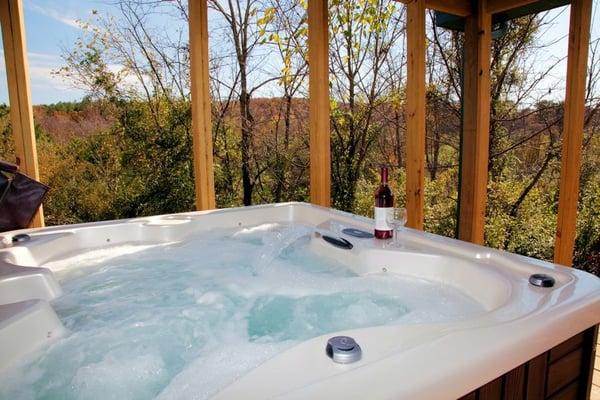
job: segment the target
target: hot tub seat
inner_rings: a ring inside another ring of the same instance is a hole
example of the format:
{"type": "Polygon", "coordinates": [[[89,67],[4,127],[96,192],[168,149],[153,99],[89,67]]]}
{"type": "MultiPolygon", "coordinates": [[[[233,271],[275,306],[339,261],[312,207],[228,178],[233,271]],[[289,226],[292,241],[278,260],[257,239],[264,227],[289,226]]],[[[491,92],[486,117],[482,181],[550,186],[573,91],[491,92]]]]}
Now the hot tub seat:
{"type": "Polygon", "coordinates": [[[40,267],[30,267],[17,265],[1,260],[0,261],[0,305],[20,302],[33,299],[38,299],[48,301],[58,297],[62,294],[62,290],[49,269],[40,267]]]}
{"type": "Polygon", "coordinates": [[[19,358],[31,352],[41,348],[63,335],[67,331],[48,302],[40,299],[35,299],[0,305],[0,343],[9,344],[0,346],[0,357],[3,365],[9,365],[11,361],[19,358]]]}

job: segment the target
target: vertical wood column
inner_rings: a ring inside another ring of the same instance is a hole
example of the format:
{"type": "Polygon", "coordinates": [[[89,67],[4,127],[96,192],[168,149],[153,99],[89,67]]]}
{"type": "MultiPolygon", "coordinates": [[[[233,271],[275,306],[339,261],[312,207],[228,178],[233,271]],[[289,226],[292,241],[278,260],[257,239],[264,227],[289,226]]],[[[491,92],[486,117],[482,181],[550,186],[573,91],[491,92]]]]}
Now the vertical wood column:
{"type": "Polygon", "coordinates": [[[473,14],[465,18],[463,98],[463,124],[461,154],[461,176],[459,209],[458,232],[459,239],[483,245],[484,235],[488,175],[490,102],[490,68],[491,46],[491,16],[486,10],[486,0],[473,1],[474,7],[473,14]]]}
{"type": "Polygon", "coordinates": [[[425,160],[426,110],[425,65],[426,50],[425,37],[425,0],[413,0],[407,4],[407,53],[408,57],[407,68],[406,111],[406,205],[408,218],[407,223],[409,227],[422,230],[424,222],[424,182],[425,160]]]}
{"type": "MultiPolygon", "coordinates": [[[[30,88],[26,41],[23,16],[23,9],[21,0],[0,0],[0,17],[4,50],[10,106],[10,116],[16,155],[16,162],[19,166],[21,171],[32,178],[39,180],[39,174],[30,88]]],[[[43,211],[41,207],[31,223],[32,227],[44,227],[43,211]]]]}
{"type": "Polygon", "coordinates": [[[213,164],[212,128],[211,115],[211,103],[209,87],[208,21],[207,0],[189,0],[190,67],[192,127],[196,205],[197,210],[215,209],[215,198],[213,164]]]}
{"type": "Polygon", "coordinates": [[[582,144],[585,107],[586,76],[590,33],[590,27],[592,0],[572,0],[571,5],[567,71],[566,94],[564,106],[563,133],[558,218],[555,244],[554,261],[560,264],[571,266],[576,235],[576,225],[582,144]]]}
{"type": "Polygon", "coordinates": [[[308,54],[309,76],[309,120],[310,142],[310,199],[311,203],[329,207],[331,199],[331,165],[330,142],[330,115],[329,92],[329,59],[328,54],[329,48],[328,25],[328,0],[308,0],[308,54]]]}

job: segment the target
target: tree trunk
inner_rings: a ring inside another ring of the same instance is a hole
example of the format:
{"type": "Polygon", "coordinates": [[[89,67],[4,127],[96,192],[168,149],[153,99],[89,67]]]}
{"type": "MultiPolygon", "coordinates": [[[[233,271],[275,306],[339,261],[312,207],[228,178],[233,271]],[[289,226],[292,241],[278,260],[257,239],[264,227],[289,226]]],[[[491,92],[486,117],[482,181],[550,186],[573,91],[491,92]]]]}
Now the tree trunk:
{"type": "Polygon", "coordinates": [[[396,153],[396,164],[399,170],[403,165],[402,159],[403,161],[403,150],[401,144],[401,113],[399,109],[395,107],[394,116],[394,129],[396,145],[395,147],[396,153]]]}
{"type": "Polygon", "coordinates": [[[284,120],[284,133],[283,154],[281,155],[278,148],[276,148],[277,156],[276,170],[275,174],[277,180],[274,192],[274,198],[275,202],[280,202],[283,196],[283,192],[285,188],[285,175],[288,164],[288,155],[291,124],[291,117],[292,95],[286,94],[284,98],[285,103],[284,120]]]}
{"type": "Polygon", "coordinates": [[[247,86],[247,78],[245,68],[242,67],[240,83],[240,103],[241,125],[241,147],[242,169],[243,197],[243,202],[244,206],[248,206],[252,204],[252,196],[253,186],[250,171],[250,161],[251,155],[253,119],[250,110],[250,95],[247,86]]]}

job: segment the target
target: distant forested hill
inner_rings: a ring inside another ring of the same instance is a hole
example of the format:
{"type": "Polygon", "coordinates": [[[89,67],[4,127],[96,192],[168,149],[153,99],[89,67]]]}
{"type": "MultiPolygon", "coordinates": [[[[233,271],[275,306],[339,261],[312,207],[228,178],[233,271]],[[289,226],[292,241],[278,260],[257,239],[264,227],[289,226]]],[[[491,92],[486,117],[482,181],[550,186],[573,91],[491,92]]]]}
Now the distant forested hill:
{"type": "Polygon", "coordinates": [[[110,128],[115,122],[114,117],[104,111],[103,107],[97,102],[82,101],[82,102],[59,103],[50,105],[37,105],[33,107],[34,115],[34,120],[39,130],[49,135],[54,140],[59,143],[64,143],[75,137],[85,137],[110,128]]]}

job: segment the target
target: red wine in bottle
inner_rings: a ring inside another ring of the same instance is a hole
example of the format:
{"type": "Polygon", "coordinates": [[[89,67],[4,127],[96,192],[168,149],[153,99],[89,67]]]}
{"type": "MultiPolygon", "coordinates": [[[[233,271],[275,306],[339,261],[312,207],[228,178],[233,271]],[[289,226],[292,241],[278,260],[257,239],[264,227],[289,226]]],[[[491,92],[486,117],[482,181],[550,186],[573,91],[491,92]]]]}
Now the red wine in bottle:
{"type": "Polygon", "coordinates": [[[381,183],[375,194],[374,214],[375,218],[375,227],[374,234],[377,239],[387,239],[393,236],[392,228],[387,223],[387,214],[392,211],[394,204],[394,196],[388,185],[388,167],[381,167],[381,183]]]}

